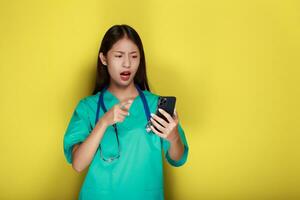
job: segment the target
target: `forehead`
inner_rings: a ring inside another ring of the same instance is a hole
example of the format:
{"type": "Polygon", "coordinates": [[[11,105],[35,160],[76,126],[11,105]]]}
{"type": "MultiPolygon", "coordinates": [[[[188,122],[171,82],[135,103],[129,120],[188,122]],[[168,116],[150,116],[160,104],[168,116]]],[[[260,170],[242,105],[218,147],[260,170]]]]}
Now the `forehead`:
{"type": "Polygon", "coordinates": [[[119,40],[112,46],[111,51],[138,51],[138,47],[137,46],[134,42],[129,39],[125,37],[126,38],[123,38],[119,40]]]}

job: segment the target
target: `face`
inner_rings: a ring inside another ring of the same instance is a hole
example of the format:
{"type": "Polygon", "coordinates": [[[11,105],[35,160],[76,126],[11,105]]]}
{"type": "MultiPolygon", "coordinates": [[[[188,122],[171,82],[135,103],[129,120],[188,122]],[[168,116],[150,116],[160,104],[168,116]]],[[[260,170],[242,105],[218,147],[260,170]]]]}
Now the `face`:
{"type": "Polygon", "coordinates": [[[129,39],[125,37],[115,43],[112,47],[107,53],[106,58],[101,52],[99,56],[103,64],[107,66],[111,79],[110,78],[111,83],[121,87],[127,86],[132,83],[136,73],[137,72],[140,61],[140,55],[139,50],[136,44],[129,39]]]}

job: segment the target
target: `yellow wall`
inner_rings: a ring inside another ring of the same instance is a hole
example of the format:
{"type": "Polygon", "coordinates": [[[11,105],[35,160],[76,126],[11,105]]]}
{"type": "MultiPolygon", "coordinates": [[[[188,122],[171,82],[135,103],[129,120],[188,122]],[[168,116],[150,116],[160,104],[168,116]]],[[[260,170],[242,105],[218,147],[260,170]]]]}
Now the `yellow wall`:
{"type": "Polygon", "coordinates": [[[79,99],[91,93],[95,80],[94,76],[99,45],[105,31],[114,24],[126,23],[134,27],[139,33],[144,43],[150,84],[153,92],[163,95],[176,95],[178,99],[177,109],[190,146],[190,152],[187,164],[180,168],[165,167],[166,199],[221,199],[300,199],[300,150],[299,146],[300,93],[299,89],[300,17],[300,2],[295,0],[253,0],[173,1],[169,0],[129,1],[70,1],[49,0],[7,1],[1,0],[0,5],[0,114],[0,153],[0,199],[76,199],[85,174],[77,174],[66,161],[63,154],[63,135],[74,108],[79,99]]]}

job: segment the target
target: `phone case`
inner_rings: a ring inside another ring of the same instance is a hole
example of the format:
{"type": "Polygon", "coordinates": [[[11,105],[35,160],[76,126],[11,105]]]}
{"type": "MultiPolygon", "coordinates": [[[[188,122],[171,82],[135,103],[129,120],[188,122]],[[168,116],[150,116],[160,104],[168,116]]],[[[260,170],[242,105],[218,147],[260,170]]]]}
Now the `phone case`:
{"type": "MultiPolygon", "coordinates": [[[[158,110],[158,108],[165,110],[168,113],[173,117],[174,109],[175,109],[176,97],[172,96],[160,96],[158,100],[158,102],[156,110],[156,115],[168,122],[169,122],[165,116],[161,113],[158,110]]],[[[146,131],[149,132],[151,131],[150,125],[151,127],[152,123],[153,122],[149,121],[146,126],[146,131]]],[[[159,132],[162,132],[160,131],[153,125],[155,129],[159,132]]],[[[160,124],[159,121],[158,123],[160,124]]]]}

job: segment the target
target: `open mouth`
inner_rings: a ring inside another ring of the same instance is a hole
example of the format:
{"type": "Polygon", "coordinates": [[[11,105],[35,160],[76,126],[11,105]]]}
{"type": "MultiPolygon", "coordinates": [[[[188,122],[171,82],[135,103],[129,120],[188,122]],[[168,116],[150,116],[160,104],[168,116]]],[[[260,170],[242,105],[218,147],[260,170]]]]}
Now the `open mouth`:
{"type": "Polygon", "coordinates": [[[125,81],[129,79],[131,74],[129,71],[125,71],[120,74],[121,78],[121,79],[125,81]]]}

